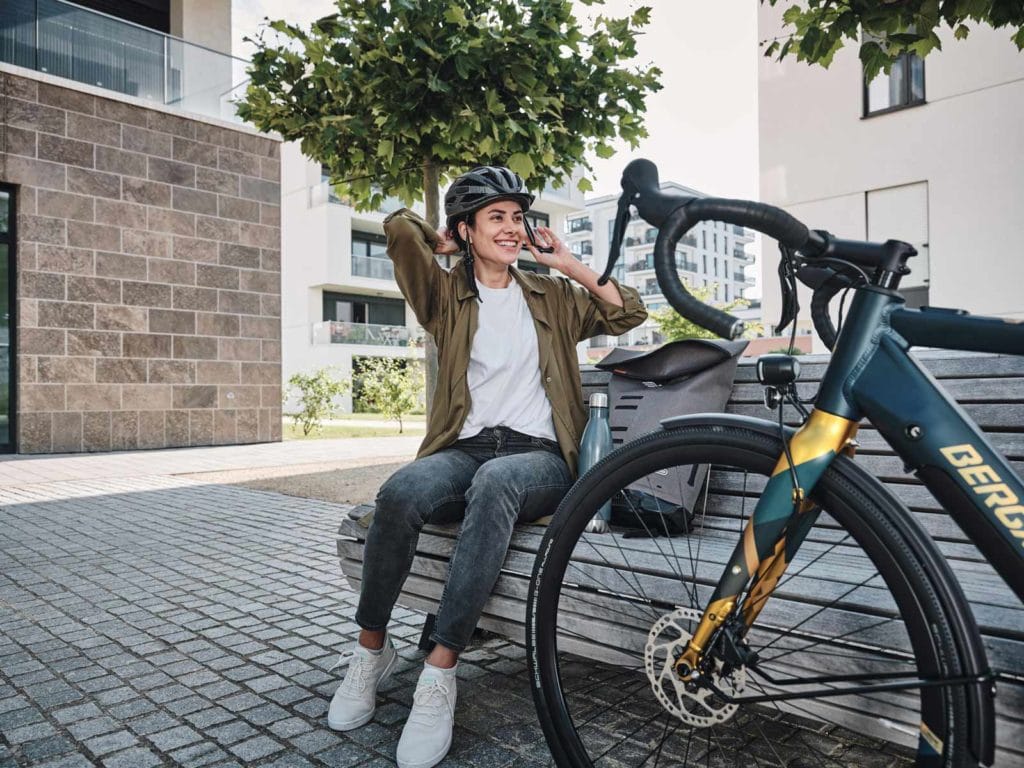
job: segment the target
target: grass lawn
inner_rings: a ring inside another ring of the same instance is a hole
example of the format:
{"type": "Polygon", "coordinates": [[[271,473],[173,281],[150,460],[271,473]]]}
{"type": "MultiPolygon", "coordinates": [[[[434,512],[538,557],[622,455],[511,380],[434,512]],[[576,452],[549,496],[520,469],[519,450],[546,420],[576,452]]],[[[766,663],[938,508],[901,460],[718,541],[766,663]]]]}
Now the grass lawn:
{"type": "Polygon", "coordinates": [[[294,440],[328,438],[386,437],[391,436],[423,436],[425,432],[425,424],[422,420],[410,423],[404,422],[404,431],[400,435],[397,423],[388,426],[360,425],[356,419],[354,423],[340,425],[336,424],[325,425],[320,433],[313,433],[308,436],[303,435],[301,427],[293,424],[290,420],[286,419],[282,426],[282,435],[284,440],[294,440]]]}
{"type": "MultiPolygon", "coordinates": [[[[387,418],[378,413],[345,413],[336,415],[335,420],[354,421],[383,421],[387,418]]],[[[412,414],[403,417],[403,423],[408,424],[425,424],[425,414],[412,414]]]]}

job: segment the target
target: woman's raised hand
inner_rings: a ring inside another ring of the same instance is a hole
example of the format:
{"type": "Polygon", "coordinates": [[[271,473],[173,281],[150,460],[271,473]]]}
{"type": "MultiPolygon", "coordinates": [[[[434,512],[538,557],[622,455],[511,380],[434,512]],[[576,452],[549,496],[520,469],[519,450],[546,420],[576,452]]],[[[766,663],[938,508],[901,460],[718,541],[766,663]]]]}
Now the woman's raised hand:
{"type": "Polygon", "coordinates": [[[442,227],[437,230],[438,241],[433,253],[440,255],[449,255],[457,253],[461,250],[447,227],[442,227]]]}
{"type": "Polygon", "coordinates": [[[567,265],[576,260],[575,259],[566,244],[560,240],[550,228],[543,226],[538,226],[534,230],[538,237],[538,244],[544,246],[553,248],[553,252],[549,254],[540,251],[527,241],[527,247],[538,263],[565,273],[567,265]]]}

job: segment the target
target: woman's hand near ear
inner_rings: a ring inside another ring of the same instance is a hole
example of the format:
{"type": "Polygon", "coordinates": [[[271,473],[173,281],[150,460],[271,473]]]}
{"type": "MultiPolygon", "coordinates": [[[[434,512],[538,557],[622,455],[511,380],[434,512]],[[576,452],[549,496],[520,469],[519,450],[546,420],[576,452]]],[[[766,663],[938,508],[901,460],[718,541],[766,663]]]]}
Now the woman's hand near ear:
{"type": "Polygon", "coordinates": [[[457,253],[461,250],[449,231],[447,227],[442,227],[437,230],[438,240],[437,244],[434,249],[434,253],[440,255],[449,255],[457,253]]]}

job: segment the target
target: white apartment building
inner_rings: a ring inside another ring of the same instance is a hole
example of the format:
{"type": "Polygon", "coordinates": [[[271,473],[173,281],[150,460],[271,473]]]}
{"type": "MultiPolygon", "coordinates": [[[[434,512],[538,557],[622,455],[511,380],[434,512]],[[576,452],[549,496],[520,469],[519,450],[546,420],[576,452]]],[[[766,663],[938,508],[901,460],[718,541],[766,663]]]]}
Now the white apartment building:
{"type": "MultiPolygon", "coordinates": [[[[677,246],[677,265],[680,276],[693,286],[713,288],[712,301],[726,303],[743,296],[746,289],[754,285],[754,277],[746,273],[745,268],[754,263],[754,257],[746,252],[744,247],[754,239],[743,228],[718,222],[703,222],[681,239],[677,246]]],[[[569,216],[566,222],[565,236],[571,250],[585,263],[597,272],[603,272],[608,259],[618,199],[616,194],[587,200],[585,211],[569,216]]],[[[621,254],[612,275],[623,284],[637,288],[650,312],[668,305],[658,286],[654,270],[653,251],[658,230],[635,216],[628,224],[621,254]]],[[[598,336],[589,341],[588,358],[598,359],[613,346],[648,346],[663,343],[654,320],[648,319],[644,324],[619,337],[598,336]]],[[[705,196],[701,193],[673,182],[661,182],[661,189],[692,196],[705,196]]],[[[749,307],[738,314],[745,319],[760,319],[760,303],[754,300],[749,307]]]]}
{"type": "MultiPolygon", "coordinates": [[[[292,374],[331,366],[339,377],[349,377],[360,357],[423,357],[423,346],[410,345],[410,340],[422,339],[423,333],[394,280],[393,266],[386,254],[382,222],[387,214],[403,206],[398,200],[389,199],[379,212],[359,213],[338,198],[323,175],[319,164],[306,159],[295,142],[282,147],[282,375],[285,388],[292,374]]],[[[549,226],[561,232],[566,215],[582,208],[583,198],[572,182],[560,189],[546,188],[539,196],[529,217],[532,224],[549,226]]],[[[547,272],[524,250],[519,268],[547,272]]],[[[342,407],[349,411],[353,403],[348,395],[342,407]]]]}
{"type": "MultiPolygon", "coordinates": [[[[902,283],[909,306],[927,305],[964,308],[974,313],[1024,318],[1020,286],[1024,281],[1024,260],[1019,253],[1024,236],[1024,129],[1024,57],[1011,42],[1008,31],[973,25],[968,39],[958,42],[947,29],[938,32],[943,46],[922,60],[908,54],[893,69],[865,86],[856,42],[846,45],[827,70],[788,58],[783,64],[761,57],[759,76],[760,199],[784,208],[812,227],[826,229],[841,237],[882,241],[892,238],[911,242],[920,254],[909,262],[914,273],[902,283]]],[[[780,302],[776,269],[779,255],[774,241],[763,240],[763,302],[766,317],[778,317],[780,302]]],[[[763,5],[759,7],[759,40],[780,36],[782,7],[763,5]]],[[[802,326],[810,327],[809,314],[805,311],[802,326]]]]}

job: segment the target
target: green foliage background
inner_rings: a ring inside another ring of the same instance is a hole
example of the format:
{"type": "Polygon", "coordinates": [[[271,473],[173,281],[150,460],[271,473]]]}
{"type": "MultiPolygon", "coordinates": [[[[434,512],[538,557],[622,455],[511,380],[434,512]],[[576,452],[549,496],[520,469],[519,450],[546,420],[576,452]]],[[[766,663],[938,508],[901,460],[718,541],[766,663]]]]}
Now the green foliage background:
{"type": "MultiPolygon", "coordinates": [[[[569,0],[337,0],[337,13],[316,21],[308,31],[281,19],[270,23],[279,40],[261,32],[250,71],[251,82],[238,114],[264,131],[276,131],[289,140],[300,140],[304,154],[325,164],[338,190],[361,210],[377,208],[387,195],[396,195],[409,205],[449,177],[480,163],[505,163],[536,187],[568,176],[578,165],[590,169],[584,153],[591,149],[604,158],[612,154],[610,142],[618,136],[634,146],[646,133],[642,123],[646,95],[659,89],[657,67],[627,68],[620,63],[636,56],[636,34],[649,21],[650,9],[642,6],[622,20],[598,16],[595,30],[584,32],[569,0]]],[[[591,188],[584,178],[580,190],[591,188]]]]}
{"type": "Polygon", "coordinates": [[[289,378],[286,398],[293,395],[298,397],[300,404],[300,411],[294,414],[295,421],[300,425],[305,436],[322,431],[324,420],[332,417],[337,409],[334,400],[349,390],[351,384],[350,380],[334,378],[330,367],[323,367],[312,373],[295,373],[289,378]]]}
{"type": "Polygon", "coordinates": [[[794,54],[798,60],[828,67],[837,51],[849,40],[860,41],[860,56],[869,82],[881,71],[887,72],[902,53],[911,52],[923,58],[932,50],[941,49],[941,41],[936,31],[943,25],[953,30],[956,39],[967,38],[972,24],[987,24],[995,28],[1009,28],[1011,39],[1018,49],[1024,49],[1024,4],[1019,0],[805,0],[795,3],[778,0],[760,0],[774,6],[780,4],[788,6],[783,15],[788,34],[780,40],[762,41],[766,56],[781,59],[794,54]]]}

